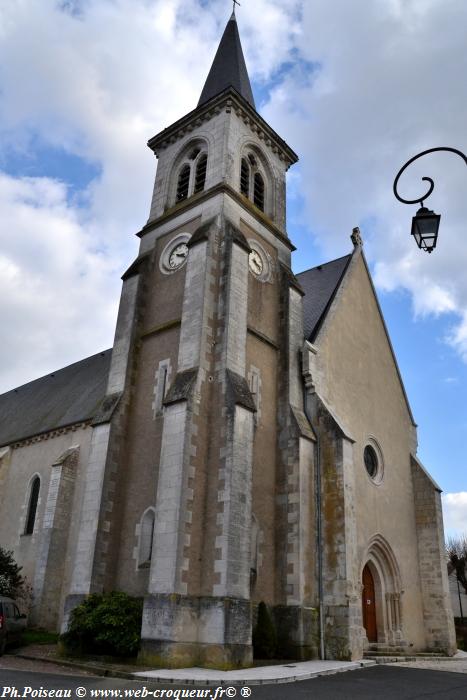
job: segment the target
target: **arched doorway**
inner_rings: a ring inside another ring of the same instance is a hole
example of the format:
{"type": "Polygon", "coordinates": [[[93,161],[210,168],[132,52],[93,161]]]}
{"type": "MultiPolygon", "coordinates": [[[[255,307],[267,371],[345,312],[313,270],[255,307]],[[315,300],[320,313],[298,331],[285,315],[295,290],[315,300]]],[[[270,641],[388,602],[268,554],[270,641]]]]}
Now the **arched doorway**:
{"type": "Polygon", "coordinates": [[[402,591],[401,578],[398,565],[392,549],[387,541],[380,535],[375,535],[369,542],[363,562],[362,575],[362,625],[369,643],[399,646],[403,641],[401,595],[402,591]]]}
{"type": "Polygon", "coordinates": [[[372,573],[368,565],[365,565],[362,575],[362,611],[363,625],[366,631],[366,635],[369,642],[377,642],[378,640],[377,632],[376,611],[375,585],[372,573]]]}

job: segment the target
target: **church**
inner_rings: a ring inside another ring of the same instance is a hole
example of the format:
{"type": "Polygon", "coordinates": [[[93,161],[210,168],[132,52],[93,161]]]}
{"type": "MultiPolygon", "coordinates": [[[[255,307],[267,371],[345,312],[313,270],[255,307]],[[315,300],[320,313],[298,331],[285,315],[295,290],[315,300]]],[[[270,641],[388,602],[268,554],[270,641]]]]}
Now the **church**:
{"type": "Polygon", "coordinates": [[[70,612],[90,593],[118,590],[144,599],[140,661],[165,667],[210,666],[224,669],[248,666],[253,662],[252,631],[259,602],[266,603],[277,632],[281,658],[360,659],[367,650],[430,651],[453,655],[456,647],[445,559],[440,491],[417,457],[417,429],[367,265],[359,229],[352,231],[348,254],[295,276],[291,268],[292,241],[286,229],[286,173],[298,156],[257,112],[234,13],[228,22],[196,108],[148,141],[158,161],[149,219],[139,234],[139,255],[125,272],[113,347],[0,396],[0,546],[12,550],[34,590],[30,623],[52,630],[66,630],[70,612]]]}

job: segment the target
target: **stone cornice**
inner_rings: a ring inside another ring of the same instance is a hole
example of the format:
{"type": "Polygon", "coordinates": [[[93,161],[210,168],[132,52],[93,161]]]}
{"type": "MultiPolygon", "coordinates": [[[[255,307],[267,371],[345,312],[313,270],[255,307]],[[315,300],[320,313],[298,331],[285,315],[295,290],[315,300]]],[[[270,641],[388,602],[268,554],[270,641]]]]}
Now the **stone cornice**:
{"type": "Polygon", "coordinates": [[[298,161],[298,156],[288,145],[269,125],[243,97],[233,88],[229,88],[183,117],[148,141],[149,148],[158,156],[160,150],[179,140],[192,131],[223,111],[229,113],[233,110],[245,123],[249,124],[253,132],[283,161],[287,164],[287,168],[298,161]]]}
{"type": "Polygon", "coordinates": [[[54,429],[50,431],[36,435],[31,436],[20,440],[11,442],[10,447],[12,450],[47,440],[72,432],[74,432],[79,429],[83,429],[90,426],[92,419],[76,423],[66,426],[54,429]]]}
{"type": "Polygon", "coordinates": [[[195,206],[218,194],[228,194],[261,224],[263,225],[279,240],[291,251],[296,251],[295,247],[291,242],[273,222],[247,198],[226,183],[222,182],[202,192],[198,193],[168,209],[164,214],[145,225],[135,236],[142,238],[164,223],[178,216],[186,210],[195,206]]]}

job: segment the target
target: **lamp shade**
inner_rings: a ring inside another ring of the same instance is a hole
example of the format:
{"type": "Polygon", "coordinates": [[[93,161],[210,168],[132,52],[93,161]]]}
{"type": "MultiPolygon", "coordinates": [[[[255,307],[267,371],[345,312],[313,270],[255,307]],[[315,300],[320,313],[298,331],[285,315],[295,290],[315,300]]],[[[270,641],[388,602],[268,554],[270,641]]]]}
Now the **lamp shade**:
{"type": "Polygon", "coordinates": [[[425,207],[421,207],[417,212],[416,216],[413,217],[411,234],[415,239],[418,246],[421,250],[431,253],[436,246],[441,216],[436,214],[432,211],[425,207]]]}

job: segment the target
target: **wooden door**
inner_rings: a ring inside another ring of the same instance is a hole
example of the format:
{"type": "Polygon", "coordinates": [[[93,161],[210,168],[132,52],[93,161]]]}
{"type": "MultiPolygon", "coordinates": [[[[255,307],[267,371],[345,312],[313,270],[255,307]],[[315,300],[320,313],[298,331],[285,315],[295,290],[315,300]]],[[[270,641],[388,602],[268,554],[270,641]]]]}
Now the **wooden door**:
{"type": "Polygon", "coordinates": [[[362,602],[363,624],[366,631],[368,642],[377,642],[376,606],[375,599],[375,591],[374,580],[371,571],[367,564],[364,568],[362,576],[363,589],[362,596],[362,602]]]}

